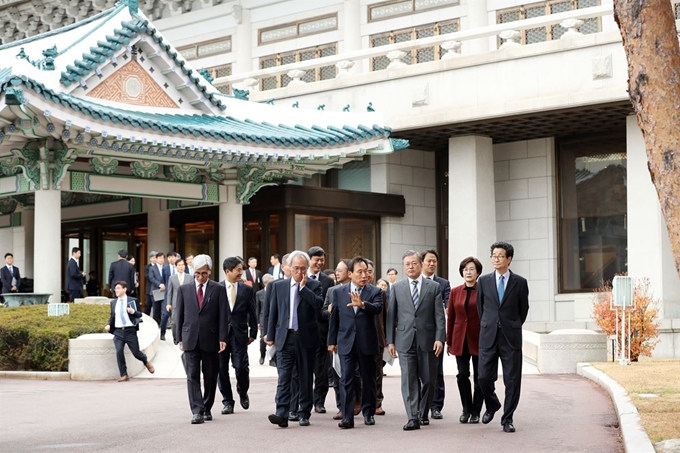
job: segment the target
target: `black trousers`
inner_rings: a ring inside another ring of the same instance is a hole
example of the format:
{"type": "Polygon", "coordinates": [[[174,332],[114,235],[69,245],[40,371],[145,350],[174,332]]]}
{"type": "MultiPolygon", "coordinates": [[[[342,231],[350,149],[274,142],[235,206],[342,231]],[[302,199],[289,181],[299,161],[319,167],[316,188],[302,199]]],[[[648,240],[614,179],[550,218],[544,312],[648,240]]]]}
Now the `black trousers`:
{"type": "Polygon", "coordinates": [[[376,403],[376,367],[375,354],[366,355],[361,353],[355,340],[352,351],[348,354],[340,354],[342,374],[340,381],[340,397],[343,415],[343,420],[353,420],[354,416],[355,393],[354,388],[356,377],[356,370],[358,366],[362,382],[361,402],[362,406],[362,412],[364,416],[371,416],[375,415],[376,403]]]}
{"type": "Polygon", "coordinates": [[[325,401],[329,390],[328,361],[329,355],[327,345],[327,339],[321,335],[319,341],[316,352],[314,368],[314,379],[313,402],[314,406],[325,406],[325,401]]]}
{"type": "Polygon", "coordinates": [[[381,408],[384,397],[382,388],[383,388],[384,367],[385,363],[383,359],[383,354],[384,348],[380,347],[380,353],[376,357],[376,408],[381,408]]]}
{"type": "Polygon", "coordinates": [[[150,294],[146,294],[145,296],[144,309],[144,313],[148,315],[149,316],[151,316],[151,312],[153,303],[153,296],[150,294]]]}
{"type": "Polygon", "coordinates": [[[260,328],[260,345],[259,343],[260,349],[260,358],[264,359],[266,355],[266,344],[264,340],[264,333],[262,328],[260,328]]]}
{"type": "Polygon", "coordinates": [[[184,363],[187,375],[187,385],[190,407],[193,414],[201,414],[212,409],[215,397],[217,384],[218,365],[218,353],[203,351],[199,349],[189,351],[185,351],[183,355],[184,359],[184,363]],[[203,385],[204,389],[202,393],[200,379],[201,371],[203,374],[203,385]]]}
{"type": "Polygon", "coordinates": [[[219,359],[218,386],[223,397],[222,400],[223,405],[231,404],[235,403],[232,390],[229,373],[229,365],[230,359],[234,368],[237,382],[236,388],[238,395],[242,398],[246,398],[249,388],[249,362],[247,349],[247,345],[243,345],[237,342],[232,334],[229,338],[229,342],[225,351],[218,355],[219,359]]]}
{"type": "Polygon", "coordinates": [[[81,298],[82,296],[82,290],[72,290],[74,291],[69,291],[69,298],[71,302],[75,302],[76,297],[77,298],[81,298]]]}
{"type": "Polygon", "coordinates": [[[114,337],[113,339],[116,352],[117,363],[121,377],[127,375],[127,370],[124,352],[124,346],[127,344],[134,357],[141,361],[146,365],[147,361],[147,356],[140,350],[137,335],[137,329],[132,327],[115,329],[113,333],[114,337]]]}
{"type": "Polygon", "coordinates": [[[463,409],[463,413],[467,413],[473,416],[480,416],[483,400],[478,378],[478,361],[479,357],[471,355],[469,351],[467,340],[464,341],[462,355],[456,357],[458,371],[457,378],[457,383],[463,409]],[[474,393],[470,382],[470,361],[472,361],[473,369],[473,373],[474,393]]]}
{"type": "Polygon", "coordinates": [[[495,339],[491,348],[485,349],[480,347],[479,354],[479,373],[478,378],[479,384],[487,410],[498,410],[502,407],[495,391],[495,382],[498,377],[498,363],[499,357],[503,368],[503,380],[505,387],[504,411],[500,424],[513,423],[513,415],[518,405],[521,387],[522,359],[522,349],[513,349],[507,340],[500,327],[498,327],[495,339]]]}
{"type": "Polygon", "coordinates": [[[162,315],[161,310],[162,306],[164,309],[164,300],[157,300],[159,301],[154,300],[153,296],[150,296],[150,300],[153,300],[152,315],[152,317],[160,327],[161,321],[161,317],[162,315]]]}
{"type": "Polygon", "coordinates": [[[437,359],[437,372],[436,381],[434,387],[434,393],[431,408],[431,410],[437,410],[441,411],[443,409],[445,396],[445,387],[443,371],[443,361],[444,355],[443,351],[437,359]]]}
{"type": "Polygon", "coordinates": [[[297,365],[299,389],[299,402],[298,417],[309,418],[311,414],[313,394],[312,388],[314,359],[316,347],[308,348],[299,341],[300,336],[289,332],[284,345],[277,345],[277,359],[278,379],[277,390],[275,399],[276,405],[276,415],[286,419],[294,406],[291,403],[292,397],[291,384],[294,365],[297,365]]]}

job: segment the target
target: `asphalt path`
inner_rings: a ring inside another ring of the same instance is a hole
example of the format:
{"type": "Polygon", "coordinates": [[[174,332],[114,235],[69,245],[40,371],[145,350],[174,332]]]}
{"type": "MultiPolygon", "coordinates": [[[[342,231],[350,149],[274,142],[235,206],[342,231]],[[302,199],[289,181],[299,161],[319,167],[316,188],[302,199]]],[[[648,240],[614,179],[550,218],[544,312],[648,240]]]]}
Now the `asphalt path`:
{"type": "MultiPolygon", "coordinates": [[[[384,379],[386,416],[376,416],[376,426],[365,426],[361,416],[355,418],[355,429],[340,430],[332,419],[335,409],[332,389],[327,400],[328,414],[312,414],[310,427],[302,427],[293,422],[285,429],[269,424],[267,415],[274,412],[275,377],[251,378],[250,409],[245,412],[237,403],[234,415],[221,415],[219,400],[213,409],[214,421],[192,426],[185,379],[136,379],[123,383],[113,381],[97,382],[0,379],[0,451],[12,453],[62,451],[71,453],[92,452],[235,452],[325,452],[368,451],[393,452],[412,451],[461,452],[622,453],[623,449],[615,413],[609,396],[591,381],[575,375],[523,375],[521,400],[514,418],[517,433],[504,433],[500,424],[500,411],[489,425],[464,425],[457,422],[461,408],[454,376],[446,376],[447,395],[442,420],[433,420],[419,431],[404,432],[401,428],[406,421],[398,373],[393,373],[384,379]]],[[[504,390],[499,379],[499,391],[504,390]]]]}

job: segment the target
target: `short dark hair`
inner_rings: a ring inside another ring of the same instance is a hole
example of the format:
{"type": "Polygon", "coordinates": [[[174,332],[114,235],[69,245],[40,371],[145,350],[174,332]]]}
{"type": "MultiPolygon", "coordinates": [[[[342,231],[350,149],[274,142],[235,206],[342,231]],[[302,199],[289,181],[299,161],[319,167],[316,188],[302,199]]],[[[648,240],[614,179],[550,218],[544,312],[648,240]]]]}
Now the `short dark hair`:
{"type": "Polygon", "coordinates": [[[250,257],[249,257],[247,262],[249,263],[251,260],[257,260],[257,258],[252,256],[250,257]]]}
{"type": "Polygon", "coordinates": [[[350,260],[348,267],[349,272],[353,272],[354,270],[355,265],[362,262],[368,267],[368,263],[366,259],[361,256],[357,256],[350,260]]]}
{"type": "Polygon", "coordinates": [[[123,249],[120,249],[118,252],[118,256],[125,258],[128,255],[127,250],[123,249]]]}
{"type": "Polygon", "coordinates": [[[426,255],[429,253],[434,255],[436,258],[438,262],[439,260],[439,256],[435,249],[428,249],[421,252],[421,260],[424,260],[426,255]]]}
{"type": "Polygon", "coordinates": [[[325,252],[324,249],[319,246],[314,246],[309,249],[307,254],[310,258],[313,257],[318,257],[325,256],[325,252]]]}
{"type": "Polygon", "coordinates": [[[132,259],[134,259],[136,258],[132,255],[127,255],[126,260],[129,261],[132,259]]]}
{"type": "Polygon", "coordinates": [[[13,257],[13,254],[9,252],[5,254],[4,257],[5,258],[9,257],[7,256],[13,257]]]}
{"type": "Polygon", "coordinates": [[[475,265],[478,275],[481,275],[483,268],[482,263],[476,258],[471,256],[462,260],[459,266],[459,272],[462,278],[463,276],[463,271],[466,266],[471,262],[475,265]]]}
{"type": "Polygon", "coordinates": [[[159,252],[156,254],[156,258],[161,257],[165,257],[165,254],[163,252],[159,252]]]}
{"type": "Polygon", "coordinates": [[[386,273],[388,274],[393,271],[396,274],[394,275],[398,275],[398,271],[394,268],[389,268],[386,273]]]}
{"type": "Polygon", "coordinates": [[[185,259],[180,258],[175,262],[175,266],[177,266],[180,262],[186,264],[184,260],[185,259]]]}
{"type": "Polygon", "coordinates": [[[174,251],[169,251],[166,256],[169,257],[178,257],[182,256],[178,253],[174,251]]]}
{"type": "Polygon", "coordinates": [[[280,261],[281,259],[280,255],[275,253],[276,254],[272,254],[271,257],[276,259],[280,261]]]}
{"type": "Polygon", "coordinates": [[[494,249],[500,248],[501,249],[505,250],[507,258],[512,258],[514,255],[514,249],[512,245],[506,242],[502,241],[498,241],[498,242],[493,243],[490,248],[491,254],[493,254],[494,249]]]}
{"type": "Polygon", "coordinates": [[[375,270],[375,265],[373,261],[367,258],[365,260],[367,264],[367,267],[369,267],[369,266],[374,268],[375,270]]]}
{"type": "Polygon", "coordinates": [[[97,271],[91,270],[89,273],[90,277],[92,275],[97,275],[97,271]]]}
{"type": "Polygon", "coordinates": [[[73,247],[71,253],[73,254],[78,252],[82,250],[78,247],[73,247]]]}
{"type": "Polygon", "coordinates": [[[114,288],[119,285],[123,288],[127,290],[128,289],[128,285],[127,282],[123,281],[118,281],[114,283],[114,288]]]}
{"type": "Polygon", "coordinates": [[[224,260],[223,265],[223,270],[226,271],[231,271],[236,267],[239,265],[243,265],[243,264],[242,260],[238,257],[229,257],[224,260]]]}
{"type": "Polygon", "coordinates": [[[327,269],[323,271],[324,274],[330,276],[332,273],[333,275],[335,274],[335,270],[333,269],[327,269]]]}

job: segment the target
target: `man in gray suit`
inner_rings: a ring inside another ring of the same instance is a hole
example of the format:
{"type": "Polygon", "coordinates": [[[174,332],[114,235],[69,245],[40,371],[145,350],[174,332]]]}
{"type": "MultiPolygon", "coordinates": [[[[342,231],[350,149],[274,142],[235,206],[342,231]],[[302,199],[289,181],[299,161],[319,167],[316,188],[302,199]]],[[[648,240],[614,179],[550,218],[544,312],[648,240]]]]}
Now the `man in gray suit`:
{"type": "Polygon", "coordinates": [[[421,276],[422,264],[420,254],[409,249],[402,257],[404,270],[408,278],[395,283],[390,290],[386,329],[386,336],[390,355],[396,358],[399,351],[401,372],[402,394],[408,418],[403,430],[417,430],[422,425],[429,425],[428,413],[432,402],[437,371],[437,357],[442,353],[445,340],[446,326],[440,284],[421,276]],[[419,380],[422,387],[419,393],[419,380]]]}
{"type": "Polygon", "coordinates": [[[165,328],[162,322],[161,327],[161,340],[165,340],[166,327],[167,327],[167,317],[169,317],[170,324],[174,342],[177,344],[177,335],[175,321],[176,323],[175,317],[176,301],[180,286],[193,281],[193,274],[185,274],[185,261],[181,258],[176,261],[175,265],[177,272],[169,278],[165,299],[165,304],[163,319],[166,320],[166,324],[165,328]]]}

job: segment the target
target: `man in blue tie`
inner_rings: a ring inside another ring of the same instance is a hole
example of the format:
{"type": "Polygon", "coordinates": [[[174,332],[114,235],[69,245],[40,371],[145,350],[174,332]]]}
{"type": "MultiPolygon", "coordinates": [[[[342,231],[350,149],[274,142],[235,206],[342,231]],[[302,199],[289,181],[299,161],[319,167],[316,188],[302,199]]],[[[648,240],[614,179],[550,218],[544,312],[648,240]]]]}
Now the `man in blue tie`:
{"type": "Polygon", "coordinates": [[[520,395],[522,366],[522,326],[526,319],[529,308],[528,297],[529,291],[526,279],[510,271],[509,267],[514,257],[514,249],[511,244],[504,242],[497,242],[490,246],[492,264],[495,271],[480,277],[478,281],[477,304],[481,326],[479,345],[479,371],[478,382],[484,398],[486,409],[481,422],[487,424],[493,419],[494,415],[502,406],[495,392],[495,382],[498,376],[498,359],[502,362],[505,391],[504,409],[501,421],[504,432],[510,433],[515,432],[513,416],[518,404],[520,395]]]}
{"type": "Polygon", "coordinates": [[[294,365],[297,365],[299,377],[299,403],[298,416],[300,426],[308,426],[313,403],[312,386],[314,359],[319,336],[316,318],[323,303],[321,287],[318,281],[307,278],[307,271],[310,265],[310,257],[302,251],[295,251],[290,254],[289,260],[293,277],[271,282],[270,303],[267,331],[267,345],[277,347],[278,384],[276,394],[276,413],[269,415],[269,422],[283,428],[288,427],[288,420],[291,396],[291,378],[294,365]]]}
{"type": "Polygon", "coordinates": [[[116,354],[120,375],[118,382],[130,381],[127,370],[124,353],[124,348],[126,343],[135,358],[143,362],[148,371],[153,374],[155,370],[152,364],[147,361],[147,357],[144,353],[140,351],[137,334],[138,326],[141,321],[142,314],[138,309],[135,300],[127,297],[128,284],[122,280],[115,283],[114,291],[117,298],[111,300],[111,312],[109,321],[104,330],[113,334],[113,339],[116,350],[116,354]]]}

